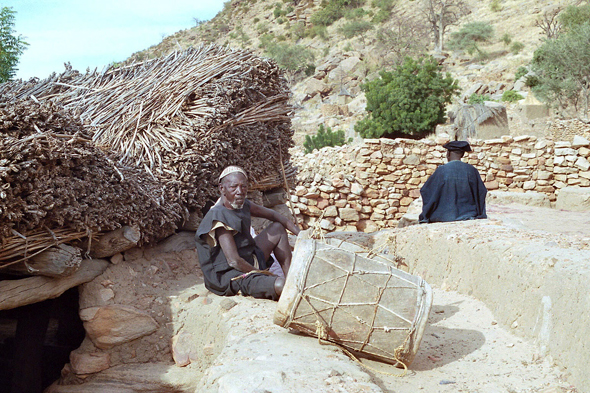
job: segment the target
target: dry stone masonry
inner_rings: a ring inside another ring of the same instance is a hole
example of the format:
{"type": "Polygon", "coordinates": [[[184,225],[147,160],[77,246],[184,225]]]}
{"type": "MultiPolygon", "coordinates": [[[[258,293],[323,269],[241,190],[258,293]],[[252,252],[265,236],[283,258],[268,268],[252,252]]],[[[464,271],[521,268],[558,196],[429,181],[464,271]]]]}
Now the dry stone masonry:
{"type": "MultiPolygon", "coordinates": [[[[291,193],[291,200],[296,215],[304,227],[319,225],[325,231],[337,230],[370,232],[384,228],[395,226],[413,201],[420,197],[420,188],[437,167],[445,162],[446,150],[441,146],[449,140],[440,135],[436,140],[382,139],[366,139],[361,145],[347,145],[340,147],[327,147],[307,155],[295,153],[292,158],[299,171],[295,188],[291,193]]],[[[581,136],[574,136],[572,141],[555,141],[526,136],[503,136],[497,139],[471,141],[473,152],[467,154],[462,160],[477,167],[488,190],[519,192],[535,192],[546,194],[551,202],[555,202],[560,191],[567,187],[578,187],[590,192],[590,140],[581,136]]]]}

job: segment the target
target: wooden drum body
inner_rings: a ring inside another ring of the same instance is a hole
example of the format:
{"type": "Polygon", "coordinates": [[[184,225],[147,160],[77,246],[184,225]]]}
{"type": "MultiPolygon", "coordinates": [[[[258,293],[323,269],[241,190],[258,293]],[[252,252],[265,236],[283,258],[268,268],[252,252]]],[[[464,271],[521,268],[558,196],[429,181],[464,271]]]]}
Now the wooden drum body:
{"type": "Polygon", "coordinates": [[[274,316],[274,323],[281,326],[294,328],[300,331],[341,345],[350,350],[378,360],[394,363],[401,359],[407,367],[412,361],[418,349],[432,304],[432,289],[422,278],[409,274],[394,267],[394,263],[383,256],[369,254],[368,250],[349,242],[333,239],[327,239],[328,244],[309,239],[298,239],[289,273],[274,316]]]}

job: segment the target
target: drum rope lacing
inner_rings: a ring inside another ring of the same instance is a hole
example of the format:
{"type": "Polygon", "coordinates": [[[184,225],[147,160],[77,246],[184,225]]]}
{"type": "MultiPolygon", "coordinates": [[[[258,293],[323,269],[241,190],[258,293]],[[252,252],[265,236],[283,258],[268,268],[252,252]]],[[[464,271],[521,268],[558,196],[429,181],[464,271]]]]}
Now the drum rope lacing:
{"type": "MultiPolygon", "coordinates": [[[[402,360],[405,347],[411,335],[414,328],[409,333],[403,343],[394,350],[393,357],[404,369],[401,374],[394,374],[376,369],[363,363],[350,351],[341,345],[337,343],[328,340],[328,328],[325,324],[321,322],[321,317],[305,296],[301,297],[307,301],[313,311],[316,315],[316,323],[315,321],[316,330],[315,335],[317,336],[319,345],[331,345],[337,347],[352,359],[358,363],[364,368],[380,374],[396,377],[406,377],[408,370],[407,366],[402,360]]],[[[380,247],[374,247],[370,250],[366,247],[361,247],[366,249],[368,253],[367,257],[374,255],[379,255],[383,258],[389,260],[381,252],[388,246],[396,248],[396,234],[390,234],[386,241],[380,247]]],[[[325,212],[323,212],[313,226],[310,238],[318,240],[327,243],[322,229],[320,223],[325,212]]],[[[408,266],[401,259],[396,256],[394,261],[390,261],[400,265],[408,266]]]]}
{"type": "Polygon", "coordinates": [[[408,336],[402,345],[401,345],[394,350],[394,359],[403,366],[404,370],[401,374],[395,374],[376,369],[363,363],[351,352],[339,344],[328,340],[328,328],[318,319],[316,319],[316,335],[318,338],[318,343],[321,345],[331,345],[336,347],[343,351],[345,354],[358,363],[364,368],[380,374],[396,377],[404,377],[407,375],[408,369],[405,363],[400,358],[403,353],[405,344],[407,343],[408,336]]]}

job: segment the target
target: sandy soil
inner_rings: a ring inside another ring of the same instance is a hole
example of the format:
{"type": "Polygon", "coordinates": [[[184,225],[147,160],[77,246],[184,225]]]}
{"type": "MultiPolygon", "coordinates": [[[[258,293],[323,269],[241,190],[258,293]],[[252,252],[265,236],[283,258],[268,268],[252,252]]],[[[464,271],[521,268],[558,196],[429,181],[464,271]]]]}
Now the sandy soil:
{"type": "MultiPolygon", "coordinates": [[[[576,390],[566,382],[567,375],[551,364],[549,359],[540,359],[534,346],[516,337],[497,325],[491,312],[483,303],[473,298],[454,292],[443,291],[434,287],[434,302],[420,349],[406,377],[396,378],[369,371],[373,376],[376,383],[382,387],[384,391],[394,393],[435,392],[505,393],[553,392],[575,392],[576,390]]],[[[394,373],[398,371],[381,363],[372,361],[363,361],[368,365],[380,371],[394,373]]]]}

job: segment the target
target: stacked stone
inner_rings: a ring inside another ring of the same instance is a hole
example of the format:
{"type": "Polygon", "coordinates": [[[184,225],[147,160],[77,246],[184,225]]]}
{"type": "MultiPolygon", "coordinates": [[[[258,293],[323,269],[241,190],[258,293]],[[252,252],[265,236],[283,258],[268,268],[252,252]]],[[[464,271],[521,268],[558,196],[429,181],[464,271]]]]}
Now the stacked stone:
{"type": "Polygon", "coordinates": [[[497,189],[516,192],[535,191],[547,194],[551,201],[555,201],[558,190],[566,186],[577,186],[586,187],[590,186],[590,177],[588,157],[590,156],[589,141],[581,137],[574,137],[574,142],[555,142],[530,136],[521,136],[515,137],[505,136],[501,138],[484,141],[476,141],[472,144],[474,151],[469,154],[466,161],[477,168],[484,179],[486,186],[489,190],[497,189]]]}
{"type": "MultiPolygon", "coordinates": [[[[440,138],[436,140],[382,139],[367,139],[359,146],[325,148],[307,155],[300,153],[293,154],[292,160],[299,170],[296,186],[291,197],[297,218],[304,227],[318,226],[327,231],[339,230],[371,232],[396,225],[411,203],[420,196],[419,189],[439,165],[443,164],[446,151],[442,146],[448,139],[440,138]]],[[[530,136],[505,136],[499,139],[471,141],[473,151],[462,159],[477,168],[489,190],[501,190],[519,192],[535,191],[547,194],[551,201],[555,201],[559,189],[568,186],[590,187],[590,141],[580,136],[573,137],[573,142],[555,142],[530,136]]]]}
{"type": "Polygon", "coordinates": [[[558,141],[571,141],[576,136],[581,136],[586,138],[590,138],[590,124],[585,123],[578,119],[570,119],[568,120],[557,120],[551,123],[549,127],[547,132],[549,136],[551,136],[553,140],[558,141]]]}

